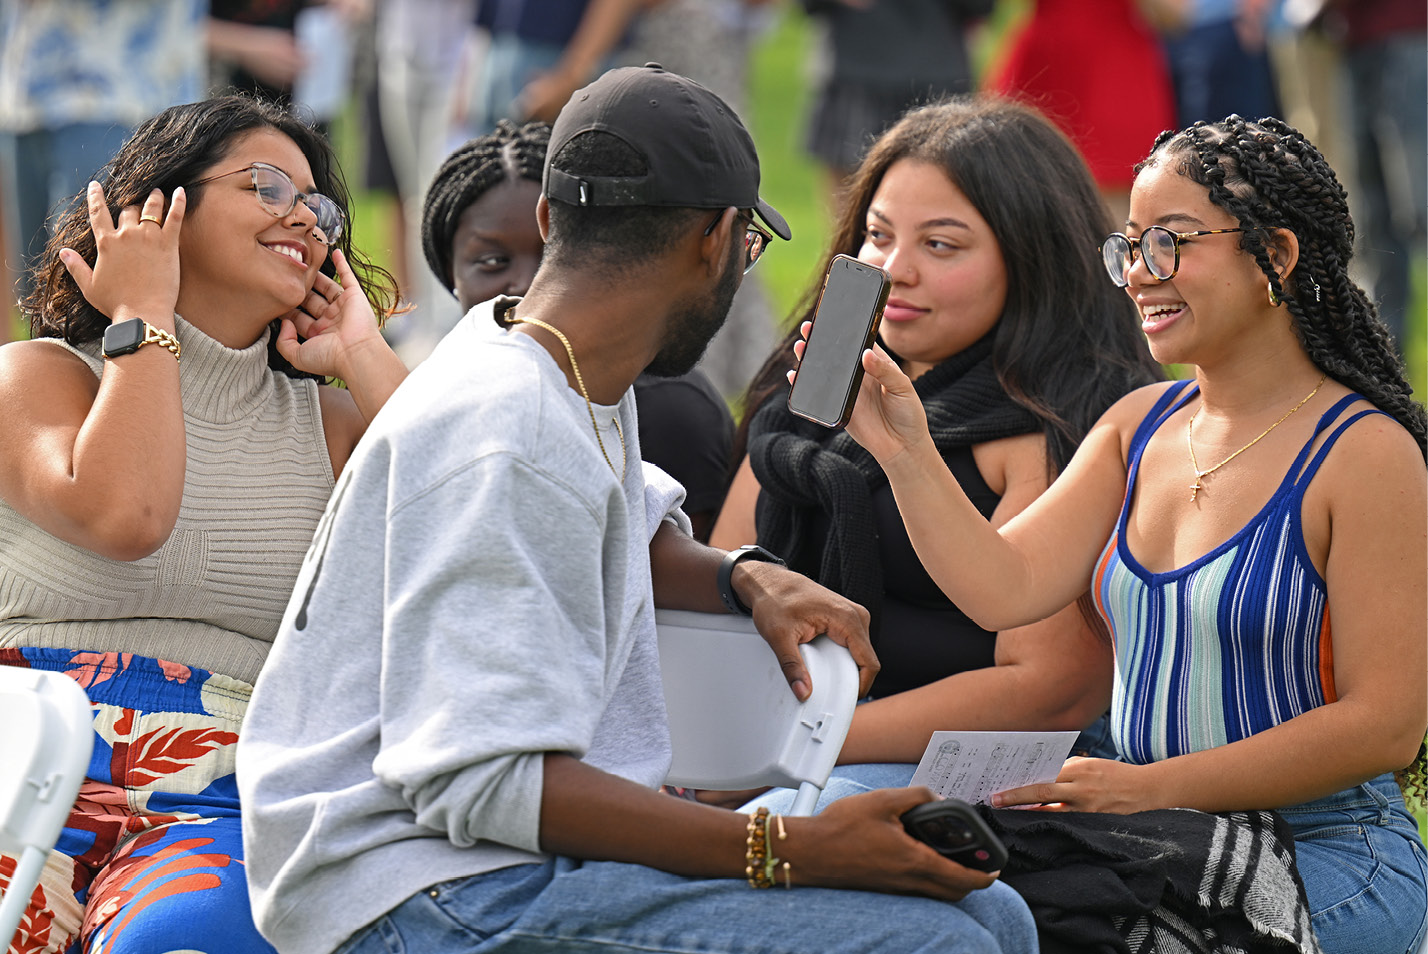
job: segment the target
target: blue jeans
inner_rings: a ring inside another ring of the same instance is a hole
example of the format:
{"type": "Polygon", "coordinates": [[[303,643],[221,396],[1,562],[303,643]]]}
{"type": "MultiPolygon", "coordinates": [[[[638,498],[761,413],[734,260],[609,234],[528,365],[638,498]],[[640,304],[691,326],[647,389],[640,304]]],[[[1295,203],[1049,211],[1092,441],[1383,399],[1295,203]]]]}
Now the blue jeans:
{"type": "MultiPolygon", "coordinates": [[[[555,67],[566,49],[562,45],[525,39],[513,34],[500,34],[492,37],[482,67],[482,87],[470,117],[470,124],[474,135],[484,135],[493,131],[497,122],[503,118],[522,123],[526,119],[516,100],[519,94],[530,81],[555,67]]],[[[600,72],[614,65],[610,56],[600,66],[600,72]]]]}
{"type": "Polygon", "coordinates": [[[1420,96],[1428,81],[1428,58],[1423,32],[1391,35],[1348,53],[1348,78],[1355,108],[1350,113],[1352,133],[1357,156],[1358,191],[1350,194],[1360,229],[1358,247],[1381,317],[1394,333],[1401,354],[1405,352],[1409,318],[1422,325],[1423,314],[1409,315],[1413,264],[1421,259],[1428,230],[1428,123],[1420,96]]]}
{"type": "Polygon", "coordinates": [[[928,899],[808,887],[755,891],[740,880],[691,879],[632,864],[575,861],[561,857],[541,864],[522,865],[440,884],[416,894],[351,937],[338,950],[340,954],[400,954],[404,952],[547,952],[609,954],[623,950],[651,954],[716,954],[721,951],[754,954],[867,954],[872,951],[937,952],[944,954],[1037,954],[1035,926],[1025,905],[1012,890],[998,883],[955,904],[928,899]]]}
{"type": "Polygon", "coordinates": [[[1246,49],[1241,43],[1232,16],[1194,26],[1167,39],[1164,44],[1177,104],[1177,126],[1183,128],[1197,121],[1218,122],[1233,112],[1252,120],[1281,114],[1271,63],[1266,49],[1246,49]]]}
{"type": "MultiPolygon", "coordinates": [[[[845,797],[881,788],[896,788],[909,786],[916,765],[909,763],[865,763],[836,766],[816,804],[813,814],[821,812],[831,803],[845,797]]],[[[739,810],[748,812],[761,805],[768,807],[771,814],[789,814],[797,791],[785,788],[774,788],[752,800],[739,810]]]]}
{"type": "Polygon", "coordinates": [[[526,85],[539,74],[551,70],[564,52],[563,46],[529,41],[513,35],[492,36],[482,68],[483,79],[482,88],[470,122],[476,136],[492,132],[498,120],[505,118],[520,122],[523,118],[516,102],[517,96],[526,85]]]}
{"type": "Polygon", "coordinates": [[[1391,775],[1383,775],[1366,783],[1319,800],[1278,810],[1294,831],[1297,863],[1306,890],[1314,929],[1326,954],[1399,954],[1416,952],[1423,938],[1428,907],[1428,861],[1413,818],[1406,810],[1401,792],[1391,775]]]}
{"type": "MultiPolygon", "coordinates": [[[[27,270],[39,260],[56,220],[74,198],[81,198],[87,184],[120,148],[130,133],[129,127],[111,122],[78,123],[18,134],[0,132],[0,196],[5,201],[4,217],[12,263],[17,270],[27,270]]],[[[28,274],[21,274],[20,294],[26,294],[31,286],[28,274]]]]}
{"type": "MultiPolygon", "coordinates": [[[[1319,800],[1278,810],[1294,832],[1297,866],[1305,886],[1313,927],[1326,954],[1414,954],[1423,940],[1428,912],[1428,860],[1415,823],[1391,774],[1319,800]]],[[[916,767],[910,764],[867,764],[836,767],[814,812],[838,799],[875,788],[907,786],[916,767]]],[[[793,790],[776,788],[749,803],[749,807],[766,804],[772,812],[786,813],[793,801],[793,790]]]]}

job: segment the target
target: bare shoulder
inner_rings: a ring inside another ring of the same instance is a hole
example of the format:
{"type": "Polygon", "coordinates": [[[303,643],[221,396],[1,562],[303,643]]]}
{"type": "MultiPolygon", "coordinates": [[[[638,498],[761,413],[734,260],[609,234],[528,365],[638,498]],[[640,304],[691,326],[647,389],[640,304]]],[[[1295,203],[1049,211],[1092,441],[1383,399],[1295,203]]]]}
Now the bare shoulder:
{"type": "Polygon", "coordinates": [[[973,455],[978,471],[991,489],[1000,496],[1004,496],[1013,488],[1027,484],[1034,494],[1044,490],[1049,484],[1047,441],[1043,432],[1036,432],[997,439],[972,446],[973,455]]]}
{"type": "MultiPolygon", "coordinates": [[[[992,489],[1003,496],[1017,487],[1033,496],[1047,488],[1049,482],[1047,442],[1043,433],[1037,432],[978,444],[973,449],[977,467],[992,489]]],[[[1167,381],[1144,386],[1123,396],[1105,412],[1083,439],[1079,456],[1086,460],[1108,461],[1118,453],[1122,468],[1128,458],[1130,442],[1136,430],[1155,405],[1175,382],[1167,381]]]]}
{"type": "Polygon", "coordinates": [[[367,424],[351,394],[344,388],[328,385],[318,385],[318,396],[324,434],[335,477],[340,475],[357,443],[365,432],[367,424]]]}
{"type": "Polygon", "coordinates": [[[1172,388],[1185,382],[1176,380],[1158,382],[1138,388],[1128,393],[1115,402],[1104,414],[1102,420],[1114,423],[1119,428],[1128,427],[1133,432],[1151,411],[1159,400],[1172,388]]]}
{"type": "Polygon", "coordinates": [[[86,413],[98,390],[98,378],[84,361],[52,339],[34,339],[8,343],[0,347],[0,398],[9,410],[44,407],[62,408],[74,401],[82,404],[86,413]]]}
{"type": "Polygon", "coordinates": [[[1123,396],[1110,407],[1093,427],[1085,442],[1100,445],[1113,442],[1118,447],[1122,466],[1128,461],[1131,443],[1137,430],[1156,405],[1170,390],[1184,382],[1172,380],[1159,382],[1141,387],[1123,396]]]}
{"type": "MultiPolygon", "coordinates": [[[[1344,429],[1334,446],[1326,456],[1314,483],[1323,483],[1328,490],[1377,495],[1400,491],[1416,492],[1420,496],[1428,484],[1428,466],[1415,439],[1399,422],[1387,414],[1371,413],[1360,417],[1344,429]]],[[[1359,400],[1340,415],[1339,422],[1345,422],[1358,412],[1376,409],[1369,401],[1359,400]]]]}

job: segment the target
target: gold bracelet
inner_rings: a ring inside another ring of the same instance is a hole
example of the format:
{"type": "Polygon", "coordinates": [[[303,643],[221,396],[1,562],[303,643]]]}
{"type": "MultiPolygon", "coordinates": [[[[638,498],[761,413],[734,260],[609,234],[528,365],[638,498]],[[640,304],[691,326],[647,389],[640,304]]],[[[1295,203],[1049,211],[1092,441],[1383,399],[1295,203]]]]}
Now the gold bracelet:
{"type": "MultiPolygon", "coordinates": [[[[791,880],[791,863],[785,859],[781,863],[779,858],[770,857],[767,870],[770,881],[774,882],[774,872],[776,866],[781,867],[783,874],[786,891],[792,888],[791,880]]],[[[777,831],[777,837],[780,842],[786,841],[787,836],[782,815],[774,815],[777,831]]]]}
{"type": "Polygon", "coordinates": [[[746,828],[747,833],[746,846],[746,880],[751,887],[758,889],[771,888],[774,883],[769,873],[769,856],[767,840],[767,825],[769,814],[767,807],[760,806],[749,818],[746,828]]]}
{"type": "Polygon", "coordinates": [[[176,359],[180,359],[181,353],[181,346],[176,337],[168,332],[150,325],[146,321],[144,343],[155,343],[170,351],[176,359]]]}

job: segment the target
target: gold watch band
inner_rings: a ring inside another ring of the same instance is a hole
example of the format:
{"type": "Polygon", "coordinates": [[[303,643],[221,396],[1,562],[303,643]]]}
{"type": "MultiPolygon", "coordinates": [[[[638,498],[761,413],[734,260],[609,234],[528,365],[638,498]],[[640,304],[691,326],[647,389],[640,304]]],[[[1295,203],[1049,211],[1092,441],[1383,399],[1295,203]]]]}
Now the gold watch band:
{"type": "Polygon", "coordinates": [[[174,356],[176,360],[180,359],[181,353],[181,345],[174,335],[145,322],[145,336],[141,344],[155,343],[170,351],[174,356]]]}

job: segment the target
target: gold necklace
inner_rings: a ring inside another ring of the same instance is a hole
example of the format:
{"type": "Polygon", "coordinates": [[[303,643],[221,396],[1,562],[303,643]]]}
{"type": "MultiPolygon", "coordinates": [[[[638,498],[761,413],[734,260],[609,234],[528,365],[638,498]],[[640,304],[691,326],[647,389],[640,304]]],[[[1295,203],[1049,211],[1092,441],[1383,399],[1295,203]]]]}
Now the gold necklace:
{"type": "Polygon", "coordinates": [[[1255,438],[1212,467],[1204,470],[1199,470],[1193,446],[1193,423],[1200,407],[1193,412],[1187,424],[1187,443],[1189,454],[1196,477],[1195,483],[1191,487],[1191,502],[1195,501],[1199,490],[1203,489],[1202,478],[1213,473],[1257,443],[1314,397],[1327,379],[1325,374],[1310,393],[1297,404],[1255,438]]]}
{"type": "Polygon", "coordinates": [[[571,345],[566,336],[558,329],[542,320],[515,316],[513,307],[506,310],[503,317],[507,324],[522,323],[530,324],[545,329],[556,337],[563,346],[570,362],[578,388],[585,401],[597,442],[608,466],[617,477],[622,480],[627,464],[627,452],[622,430],[618,416],[612,419],[620,443],[622,455],[622,466],[617,472],[600,436],[600,428],[593,412],[593,405],[589,396],[571,345]]]}

